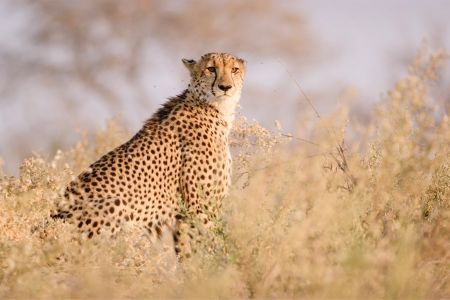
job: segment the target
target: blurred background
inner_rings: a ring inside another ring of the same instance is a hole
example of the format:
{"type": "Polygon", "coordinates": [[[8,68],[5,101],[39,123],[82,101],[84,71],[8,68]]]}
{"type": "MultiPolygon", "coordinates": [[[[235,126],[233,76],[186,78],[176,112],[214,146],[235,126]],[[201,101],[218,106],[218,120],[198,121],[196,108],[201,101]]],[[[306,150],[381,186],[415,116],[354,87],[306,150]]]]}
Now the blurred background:
{"type": "MultiPolygon", "coordinates": [[[[294,131],[300,115],[312,110],[299,90],[299,84],[322,116],[332,112],[341,101],[350,102],[353,117],[363,123],[368,121],[374,106],[397,80],[407,73],[407,67],[422,47],[450,49],[450,1],[444,0],[352,0],[333,1],[319,0],[290,1],[250,0],[243,1],[107,0],[0,0],[0,156],[7,174],[17,174],[21,159],[35,152],[50,158],[58,149],[66,149],[78,139],[77,129],[92,131],[104,127],[108,119],[118,117],[131,132],[135,132],[168,97],[178,94],[187,86],[188,74],[181,62],[182,58],[196,58],[207,52],[230,52],[248,60],[248,69],[244,91],[241,101],[241,114],[270,128],[278,119],[286,132],[294,131]]],[[[450,100],[449,69],[440,85],[443,107],[448,107],[450,100]]]]}

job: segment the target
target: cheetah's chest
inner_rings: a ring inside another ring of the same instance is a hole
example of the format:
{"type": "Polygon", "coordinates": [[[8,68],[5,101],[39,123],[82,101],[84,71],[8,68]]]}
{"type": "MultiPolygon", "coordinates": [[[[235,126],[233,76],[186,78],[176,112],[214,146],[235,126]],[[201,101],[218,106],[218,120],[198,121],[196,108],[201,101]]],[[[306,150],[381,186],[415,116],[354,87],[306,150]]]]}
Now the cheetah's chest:
{"type": "Polygon", "coordinates": [[[201,202],[207,199],[207,202],[216,201],[220,201],[226,194],[230,181],[231,157],[228,145],[227,127],[221,122],[215,122],[210,119],[200,120],[191,127],[191,131],[185,133],[183,137],[184,142],[182,147],[181,156],[182,167],[180,181],[180,185],[189,199],[195,199],[201,202]]]}

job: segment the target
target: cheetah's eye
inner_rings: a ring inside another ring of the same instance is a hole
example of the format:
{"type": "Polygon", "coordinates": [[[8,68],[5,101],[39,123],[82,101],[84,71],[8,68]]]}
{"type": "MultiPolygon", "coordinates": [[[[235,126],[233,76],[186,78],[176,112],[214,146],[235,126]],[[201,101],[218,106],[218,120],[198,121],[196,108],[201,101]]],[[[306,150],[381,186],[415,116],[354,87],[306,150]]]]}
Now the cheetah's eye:
{"type": "Polygon", "coordinates": [[[231,73],[237,73],[239,70],[239,68],[235,67],[234,68],[233,67],[231,71],[233,72],[231,73]]]}
{"type": "Polygon", "coordinates": [[[213,72],[215,72],[216,68],[214,67],[208,67],[208,69],[207,67],[208,71],[213,72]]]}

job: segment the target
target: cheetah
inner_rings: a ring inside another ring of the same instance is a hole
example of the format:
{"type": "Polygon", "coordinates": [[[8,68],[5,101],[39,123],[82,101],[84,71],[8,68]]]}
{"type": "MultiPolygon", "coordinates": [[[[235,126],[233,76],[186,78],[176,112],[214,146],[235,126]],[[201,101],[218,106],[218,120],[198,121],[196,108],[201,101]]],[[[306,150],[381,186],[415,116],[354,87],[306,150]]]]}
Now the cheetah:
{"type": "Polygon", "coordinates": [[[206,226],[212,217],[216,216],[230,184],[231,172],[231,158],[228,141],[236,107],[240,98],[246,68],[244,60],[227,53],[209,53],[202,56],[199,61],[183,59],[183,63],[190,73],[190,84],[180,95],[168,99],[131,139],[103,156],[67,186],[64,193],[64,201],[60,202],[52,218],[61,218],[76,225],[89,238],[104,232],[112,234],[117,233],[124,223],[131,223],[141,228],[155,239],[161,237],[163,228],[169,228],[173,235],[175,251],[178,255],[190,256],[191,251],[186,233],[188,225],[181,213],[182,208],[199,217],[206,226]]]}

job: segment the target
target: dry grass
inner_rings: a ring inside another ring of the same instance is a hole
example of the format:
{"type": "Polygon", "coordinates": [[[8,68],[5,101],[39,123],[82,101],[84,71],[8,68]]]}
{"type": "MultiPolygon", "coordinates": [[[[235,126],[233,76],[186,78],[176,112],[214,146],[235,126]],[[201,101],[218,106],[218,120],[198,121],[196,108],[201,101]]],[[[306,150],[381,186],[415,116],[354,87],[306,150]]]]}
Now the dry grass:
{"type": "MultiPolygon", "coordinates": [[[[441,64],[445,62],[445,55],[438,52],[425,61],[417,60],[406,78],[398,82],[378,111],[374,123],[359,132],[362,137],[351,145],[344,144],[345,130],[348,117],[344,108],[327,118],[320,118],[308,137],[311,143],[277,132],[270,132],[256,124],[239,119],[233,132],[234,182],[212,241],[187,262],[178,265],[167,240],[153,245],[132,228],[126,228],[123,234],[114,239],[104,237],[91,241],[80,240],[71,226],[49,219],[49,212],[59,197],[59,192],[71,178],[102,153],[125,140],[128,134],[113,123],[95,137],[83,136],[81,142],[70,151],[60,152],[51,160],[33,157],[23,161],[20,178],[1,176],[0,188],[0,298],[110,298],[180,297],[237,298],[252,297],[299,298],[450,298],[450,123],[448,115],[436,110],[436,102],[429,90],[441,64]]],[[[305,130],[299,129],[298,136],[305,134],[305,130]]]]}

